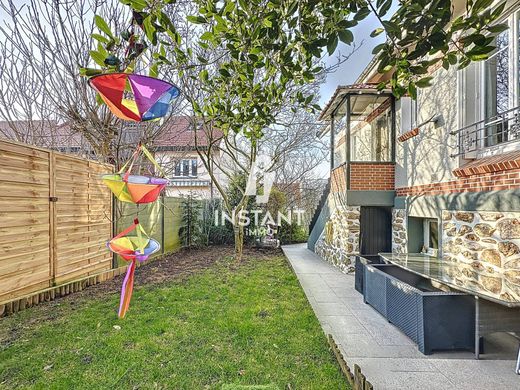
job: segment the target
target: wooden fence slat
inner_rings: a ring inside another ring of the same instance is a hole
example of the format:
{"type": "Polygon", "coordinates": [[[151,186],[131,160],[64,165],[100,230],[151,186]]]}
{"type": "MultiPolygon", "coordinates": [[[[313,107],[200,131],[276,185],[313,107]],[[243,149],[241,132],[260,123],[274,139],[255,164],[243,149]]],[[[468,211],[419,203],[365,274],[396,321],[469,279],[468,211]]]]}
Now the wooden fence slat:
{"type": "MultiPolygon", "coordinates": [[[[0,141],[0,191],[3,195],[0,201],[0,249],[3,253],[0,263],[0,302],[21,298],[11,305],[0,305],[3,313],[20,310],[46,300],[54,299],[55,289],[42,294],[33,294],[30,298],[22,297],[57,283],[76,278],[80,278],[111,268],[112,254],[104,247],[112,232],[112,196],[110,190],[103,185],[100,175],[114,171],[112,166],[10,141],[0,141]]],[[[63,289],[64,294],[79,290],[83,285],[75,284],[63,289]]]]}

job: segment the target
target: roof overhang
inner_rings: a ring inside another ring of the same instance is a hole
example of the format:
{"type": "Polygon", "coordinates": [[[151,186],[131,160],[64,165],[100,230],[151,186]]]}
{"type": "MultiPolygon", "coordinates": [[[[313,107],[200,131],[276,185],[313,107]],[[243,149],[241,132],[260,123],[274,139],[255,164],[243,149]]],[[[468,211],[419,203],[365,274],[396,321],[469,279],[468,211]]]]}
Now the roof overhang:
{"type": "Polygon", "coordinates": [[[320,114],[318,119],[325,121],[330,121],[330,117],[342,102],[344,97],[349,94],[390,94],[391,90],[388,89],[380,90],[377,89],[377,84],[369,83],[363,84],[356,84],[344,86],[338,86],[336,90],[333,95],[324,108],[320,114]]]}

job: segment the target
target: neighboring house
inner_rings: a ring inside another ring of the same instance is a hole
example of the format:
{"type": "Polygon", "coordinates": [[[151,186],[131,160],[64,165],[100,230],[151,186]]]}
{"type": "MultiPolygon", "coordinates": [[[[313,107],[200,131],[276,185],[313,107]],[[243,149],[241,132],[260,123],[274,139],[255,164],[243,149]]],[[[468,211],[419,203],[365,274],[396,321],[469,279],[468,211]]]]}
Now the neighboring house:
{"type": "Polygon", "coordinates": [[[211,143],[213,151],[212,155],[218,165],[221,155],[219,146],[222,133],[216,130],[210,135],[199,126],[194,126],[190,117],[184,116],[179,116],[170,119],[152,145],[152,149],[155,153],[155,157],[158,162],[165,170],[170,182],[166,192],[167,196],[185,196],[191,193],[202,198],[211,198],[218,195],[218,191],[214,188],[212,180],[197,150],[205,151],[211,143]]]}
{"type": "MultiPolygon", "coordinates": [[[[193,129],[191,117],[185,116],[175,116],[169,118],[148,148],[154,153],[156,159],[165,171],[170,183],[166,190],[166,196],[184,196],[190,193],[201,198],[208,198],[216,196],[217,192],[213,187],[211,179],[196,149],[206,150],[210,141],[213,142],[214,158],[217,164],[220,158],[220,140],[222,133],[216,129],[210,136],[200,127],[193,129]]],[[[36,120],[32,121],[24,121],[0,122],[0,138],[9,139],[55,150],[65,153],[69,153],[86,157],[95,158],[95,154],[88,142],[81,134],[72,131],[67,123],[59,123],[55,121],[47,121],[36,120]]],[[[126,144],[138,143],[142,135],[143,129],[141,124],[127,122],[123,131],[126,144]]],[[[125,149],[128,154],[131,151],[125,149]]]]}
{"type": "MultiPolygon", "coordinates": [[[[423,252],[460,265],[456,280],[461,286],[473,284],[499,299],[520,300],[520,8],[518,1],[509,1],[503,18],[511,27],[496,38],[496,50],[488,60],[472,64],[460,72],[453,66],[447,71],[440,67],[431,68],[432,87],[419,90],[416,102],[407,97],[397,100],[387,91],[378,91],[375,85],[391,75],[377,73],[377,63],[373,60],[354,85],[340,86],[322,111],[320,119],[327,123],[320,134],[330,137],[332,148],[330,190],[314,220],[308,246],[343,270],[352,270],[355,255],[375,255],[380,252],[409,253],[423,252]]],[[[455,13],[464,8],[464,1],[455,1],[455,13]]]]}

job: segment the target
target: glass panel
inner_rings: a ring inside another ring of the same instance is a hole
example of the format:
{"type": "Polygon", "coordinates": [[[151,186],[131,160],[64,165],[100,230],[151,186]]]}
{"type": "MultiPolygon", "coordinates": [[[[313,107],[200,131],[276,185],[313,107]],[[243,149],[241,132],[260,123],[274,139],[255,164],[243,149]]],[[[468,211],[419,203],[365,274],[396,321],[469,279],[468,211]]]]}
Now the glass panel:
{"type": "Polygon", "coordinates": [[[437,221],[430,221],[429,224],[429,248],[438,249],[438,225],[437,221]]]}
{"type": "MultiPolygon", "coordinates": [[[[484,83],[485,119],[491,119],[499,114],[509,110],[510,91],[509,78],[509,31],[507,30],[497,36],[495,42],[496,50],[489,59],[484,62],[484,83]]],[[[490,120],[485,129],[485,146],[490,146],[507,141],[507,123],[500,122],[496,124],[494,120],[490,120]]]]}
{"type": "Polygon", "coordinates": [[[181,176],[181,165],[178,161],[175,166],[175,170],[174,175],[177,176],[181,176]]]}
{"type": "Polygon", "coordinates": [[[189,176],[189,165],[190,161],[188,160],[183,160],[182,163],[182,175],[185,176],[189,176]]]}
{"type": "Polygon", "coordinates": [[[192,161],[192,176],[196,177],[197,175],[197,161],[198,160],[194,159],[192,161]]]}
{"type": "Polygon", "coordinates": [[[351,95],[351,122],[350,126],[351,138],[351,161],[391,161],[391,122],[392,118],[391,111],[391,98],[387,96],[375,95],[351,95]]]}
{"type": "Polygon", "coordinates": [[[335,140],[334,166],[335,168],[342,164],[346,162],[346,138],[345,140],[346,129],[347,100],[347,98],[338,108],[335,114],[334,120],[335,140]]]}

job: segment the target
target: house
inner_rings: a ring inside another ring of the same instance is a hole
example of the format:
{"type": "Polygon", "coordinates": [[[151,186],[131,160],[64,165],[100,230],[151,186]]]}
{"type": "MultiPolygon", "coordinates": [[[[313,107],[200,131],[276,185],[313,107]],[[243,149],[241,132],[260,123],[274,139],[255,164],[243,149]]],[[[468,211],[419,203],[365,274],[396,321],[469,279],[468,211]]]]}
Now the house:
{"type": "MultiPolygon", "coordinates": [[[[220,139],[222,135],[221,131],[215,130],[210,134],[199,126],[195,130],[192,118],[188,116],[172,116],[160,128],[152,129],[152,133],[156,135],[153,140],[148,146],[170,180],[170,184],[166,189],[166,195],[174,197],[187,195],[191,193],[199,197],[210,198],[216,194],[213,187],[211,179],[196,149],[206,150],[211,141],[213,150],[212,155],[218,163],[220,156],[220,139]]],[[[70,127],[66,122],[60,123],[54,120],[33,120],[31,121],[0,121],[0,138],[10,139],[60,151],[91,158],[95,158],[95,154],[90,144],[80,133],[72,131],[70,127]]],[[[121,135],[124,139],[124,144],[133,145],[143,138],[144,125],[137,123],[126,122],[121,135]]],[[[125,148],[124,153],[131,154],[131,149],[125,148]]]]}
{"type": "MultiPolygon", "coordinates": [[[[174,197],[185,196],[191,193],[202,198],[212,198],[218,194],[206,167],[197,150],[206,152],[211,145],[212,150],[210,153],[217,164],[221,157],[220,142],[223,133],[218,130],[204,130],[201,126],[194,124],[193,118],[186,116],[178,116],[169,119],[158,136],[153,142],[151,147],[158,162],[165,170],[170,182],[165,195],[174,197]]],[[[215,173],[217,176],[219,170],[215,169],[215,173]]]]}
{"type": "MultiPolygon", "coordinates": [[[[509,1],[500,22],[507,22],[510,28],[496,36],[495,50],[487,60],[473,63],[464,69],[433,67],[428,71],[433,78],[431,87],[419,90],[416,101],[406,96],[396,100],[388,90],[378,90],[375,85],[391,77],[389,73],[379,75],[375,59],[370,63],[353,85],[339,86],[321,113],[320,118],[325,124],[319,135],[330,138],[331,162],[329,183],[310,226],[309,248],[345,272],[356,271],[356,288],[363,293],[364,300],[416,342],[423,353],[431,353],[434,344],[425,347],[424,336],[427,329],[444,329],[430,340],[442,349],[464,348],[474,351],[477,358],[482,349],[483,337],[495,332],[520,333],[520,15],[520,2],[509,1]],[[440,311],[428,317],[422,296],[440,311]],[[442,318],[445,323],[432,323],[442,318]],[[463,292],[463,301],[456,302],[463,292]]],[[[463,10],[464,1],[455,1],[455,9],[463,10]]],[[[520,373],[520,351],[515,372],[520,373]]]]}

